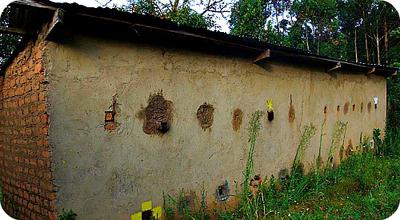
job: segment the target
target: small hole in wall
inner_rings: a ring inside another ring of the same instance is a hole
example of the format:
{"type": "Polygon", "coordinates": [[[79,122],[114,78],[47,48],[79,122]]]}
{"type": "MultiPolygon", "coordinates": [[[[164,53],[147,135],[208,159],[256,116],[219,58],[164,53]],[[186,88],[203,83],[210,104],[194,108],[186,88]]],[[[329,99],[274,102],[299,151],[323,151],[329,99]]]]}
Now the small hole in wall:
{"type": "Polygon", "coordinates": [[[340,112],[340,106],[338,104],[337,108],[337,112],[340,112]]]}
{"type": "Polygon", "coordinates": [[[352,106],[352,110],[354,113],[356,105],[354,103],[352,106]]]}
{"type": "Polygon", "coordinates": [[[228,181],[225,180],[224,184],[218,186],[216,190],[216,196],[218,201],[226,201],[228,199],[230,195],[229,194],[229,188],[228,181]]]}
{"type": "Polygon", "coordinates": [[[327,106],[325,106],[324,109],[324,114],[327,114],[327,106]]]}
{"type": "Polygon", "coordinates": [[[364,104],[362,101],[360,107],[360,112],[362,113],[363,112],[364,104]]]}
{"type": "Polygon", "coordinates": [[[117,103],[116,96],[113,96],[112,104],[110,107],[111,110],[109,110],[105,111],[105,116],[104,129],[108,131],[112,131],[116,129],[117,128],[117,124],[115,120],[115,117],[117,113],[117,109],[118,105],[117,103]]]}

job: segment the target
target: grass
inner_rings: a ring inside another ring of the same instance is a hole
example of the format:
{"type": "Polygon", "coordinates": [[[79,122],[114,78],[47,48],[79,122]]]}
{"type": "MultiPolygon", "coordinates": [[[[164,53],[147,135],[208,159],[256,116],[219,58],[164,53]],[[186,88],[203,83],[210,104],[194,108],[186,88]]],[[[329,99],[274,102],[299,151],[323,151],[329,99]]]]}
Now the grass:
{"type": "MultiPolygon", "coordinates": [[[[256,141],[260,128],[261,113],[257,112],[252,115],[249,127],[249,149],[247,161],[243,174],[242,192],[236,196],[240,204],[231,211],[221,210],[214,210],[219,219],[309,219],[385,219],[395,212],[400,202],[400,128],[394,128],[385,130],[385,139],[381,141],[379,129],[373,132],[373,139],[361,134],[357,152],[349,155],[340,153],[340,165],[333,167],[333,160],[338,150],[344,151],[347,123],[337,122],[331,137],[330,149],[326,166],[321,166],[321,161],[320,149],[315,169],[314,167],[305,175],[302,169],[296,169],[301,165],[304,152],[310,146],[310,140],[316,133],[316,128],[311,124],[305,127],[301,136],[296,156],[293,161],[293,165],[290,175],[283,178],[277,178],[273,176],[252,189],[250,185],[253,174],[253,156],[256,145],[256,141]]],[[[201,209],[188,211],[192,215],[173,215],[179,219],[205,219],[204,211],[207,205],[202,205],[201,209]]],[[[322,147],[324,123],[321,128],[319,149],[322,147]]],[[[205,202],[205,196],[201,198],[205,202]]]]}

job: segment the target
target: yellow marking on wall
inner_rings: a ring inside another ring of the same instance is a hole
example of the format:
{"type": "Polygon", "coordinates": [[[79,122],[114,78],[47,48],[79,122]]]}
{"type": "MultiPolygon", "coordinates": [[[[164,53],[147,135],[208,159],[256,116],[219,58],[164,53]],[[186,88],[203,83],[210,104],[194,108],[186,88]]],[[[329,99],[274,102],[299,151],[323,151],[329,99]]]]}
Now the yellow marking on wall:
{"type": "Polygon", "coordinates": [[[152,201],[145,201],[147,202],[143,202],[141,205],[142,212],[151,210],[152,208],[152,201]]]}
{"type": "Polygon", "coordinates": [[[153,208],[152,205],[152,201],[146,201],[141,204],[141,209],[142,211],[131,215],[131,220],[142,220],[142,213],[147,211],[151,211],[154,218],[155,219],[161,219],[162,217],[162,210],[161,206],[158,206],[153,208]]]}

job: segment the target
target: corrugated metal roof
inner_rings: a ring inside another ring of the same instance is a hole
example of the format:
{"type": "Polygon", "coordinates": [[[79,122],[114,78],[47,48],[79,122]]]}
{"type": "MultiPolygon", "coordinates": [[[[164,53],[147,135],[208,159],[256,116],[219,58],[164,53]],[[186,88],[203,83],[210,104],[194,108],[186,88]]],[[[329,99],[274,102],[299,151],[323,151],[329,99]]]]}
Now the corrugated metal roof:
{"type": "Polygon", "coordinates": [[[64,37],[63,32],[85,31],[114,38],[126,38],[160,44],[171,44],[198,50],[211,50],[215,52],[243,56],[252,56],[259,61],[267,59],[284,61],[294,63],[291,61],[307,61],[302,64],[318,65],[324,66],[327,71],[338,69],[347,69],[352,71],[385,76],[390,76],[397,73],[398,69],[382,65],[359,63],[351,61],[335,59],[330,57],[313,54],[302,50],[272,44],[254,39],[239,37],[220,32],[204,29],[185,26],[180,26],[168,20],[148,15],[143,15],[119,11],[115,9],[105,8],[91,8],[76,4],[60,3],[56,3],[46,0],[18,0],[11,4],[15,11],[14,16],[19,19],[12,25],[18,28],[22,28],[34,35],[38,33],[38,26],[44,25],[44,21],[52,21],[51,27],[48,34],[51,40],[56,40],[64,37]],[[29,21],[21,21],[21,19],[26,19],[28,14],[29,21]],[[41,25],[31,25],[36,22],[41,25]]]}

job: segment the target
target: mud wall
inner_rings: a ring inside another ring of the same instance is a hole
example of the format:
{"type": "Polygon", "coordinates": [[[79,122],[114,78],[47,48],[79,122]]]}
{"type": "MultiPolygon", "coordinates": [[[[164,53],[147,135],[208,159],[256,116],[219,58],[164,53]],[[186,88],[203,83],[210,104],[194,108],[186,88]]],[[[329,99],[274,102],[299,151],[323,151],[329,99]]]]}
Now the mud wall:
{"type": "Polygon", "coordinates": [[[348,122],[345,144],[358,145],[360,134],[371,135],[373,128],[384,128],[386,107],[386,83],[384,78],[373,75],[342,73],[326,74],[323,69],[270,62],[266,68],[253,64],[252,60],[137,44],[127,44],[80,36],[76,36],[71,40],[62,44],[49,43],[49,56],[54,58],[46,65],[49,73],[50,133],[50,142],[54,149],[55,175],[58,188],[58,207],[72,209],[83,219],[126,219],[131,214],[140,210],[141,201],[152,200],[154,205],[162,205],[163,192],[173,194],[182,189],[198,192],[204,182],[210,207],[222,204],[217,201],[215,193],[218,186],[227,182],[233,194],[236,183],[240,183],[242,173],[246,160],[248,134],[246,129],[251,113],[257,110],[266,111],[266,100],[273,99],[274,118],[270,123],[264,115],[255,153],[255,172],[263,177],[278,173],[281,169],[290,167],[295,155],[301,132],[305,125],[312,123],[319,129],[312,139],[312,146],[305,152],[305,166],[314,163],[318,151],[321,126],[325,119],[322,156],[326,160],[334,125],[338,121],[348,122]],[[373,96],[379,97],[379,104],[375,110],[373,102],[373,96]]]}

